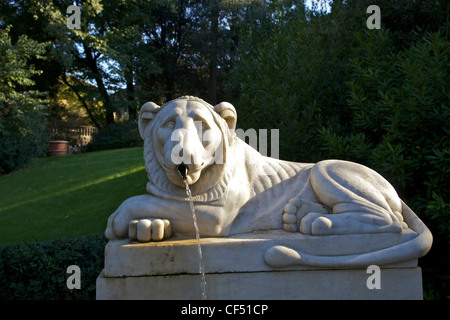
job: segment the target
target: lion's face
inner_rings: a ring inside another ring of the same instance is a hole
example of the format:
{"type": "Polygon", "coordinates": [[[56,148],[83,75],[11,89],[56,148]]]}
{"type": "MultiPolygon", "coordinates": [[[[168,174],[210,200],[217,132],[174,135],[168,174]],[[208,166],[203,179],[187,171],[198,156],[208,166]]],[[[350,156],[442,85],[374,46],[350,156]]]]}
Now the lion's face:
{"type": "Polygon", "coordinates": [[[182,163],[187,166],[188,170],[187,175],[187,183],[191,185],[198,181],[202,172],[215,162],[215,154],[219,152],[222,145],[222,135],[220,130],[214,120],[210,111],[202,104],[196,101],[181,101],[177,102],[172,102],[165,106],[158,116],[160,120],[153,132],[154,146],[157,158],[159,163],[164,170],[169,180],[174,184],[184,186],[184,183],[176,169],[176,166],[182,163]]]}
{"type": "MultiPolygon", "coordinates": [[[[236,115],[234,108],[230,104],[224,103],[220,104],[214,108],[198,98],[188,97],[184,97],[171,101],[160,107],[152,103],[147,103],[140,109],[139,126],[143,140],[151,139],[152,153],[158,164],[163,170],[168,180],[174,185],[184,188],[184,183],[176,168],[180,164],[184,164],[188,169],[186,182],[190,185],[196,184],[204,174],[208,173],[208,183],[216,183],[211,179],[219,179],[221,175],[218,166],[223,168],[224,160],[224,127],[228,132],[229,127],[235,125],[236,115]]],[[[197,189],[206,189],[199,185],[197,189]]],[[[149,175],[153,174],[147,169],[149,175]]]]}

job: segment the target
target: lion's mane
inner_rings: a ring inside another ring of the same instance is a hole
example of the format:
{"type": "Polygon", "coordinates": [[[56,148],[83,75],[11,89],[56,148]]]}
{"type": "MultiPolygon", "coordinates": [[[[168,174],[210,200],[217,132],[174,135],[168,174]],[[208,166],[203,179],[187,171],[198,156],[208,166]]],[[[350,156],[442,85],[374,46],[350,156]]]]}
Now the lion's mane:
{"type": "MultiPolygon", "coordinates": [[[[232,176],[233,166],[230,160],[234,158],[232,155],[237,137],[234,131],[229,129],[225,120],[215,111],[213,107],[201,99],[195,97],[185,96],[175,100],[184,100],[200,102],[212,115],[215,122],[222,134],[223,160],[223,164],[218,163],[214,163],[207,168],[203,170],[200,179],[196,183],[190,186],[194,202],[216,202],[219,204],[226,200],[227,186],[232,176]],[[217,181],[212,186],[210,181],[217,181]],[[202,184],[202,180],[210,182],[202,184]]],[[[148,193],[155,196],[167,199],[183,201],[188,201],[185,189],[170,182],[158,161],[155,152],[153,135],[157,129],[165,119],[162,109],[167,106],[170,102],[161,106],[161,109],[148,126],[145,132],[144,147],[144,154],[145,166],[149,180],[146,188],[148,193]]]]}

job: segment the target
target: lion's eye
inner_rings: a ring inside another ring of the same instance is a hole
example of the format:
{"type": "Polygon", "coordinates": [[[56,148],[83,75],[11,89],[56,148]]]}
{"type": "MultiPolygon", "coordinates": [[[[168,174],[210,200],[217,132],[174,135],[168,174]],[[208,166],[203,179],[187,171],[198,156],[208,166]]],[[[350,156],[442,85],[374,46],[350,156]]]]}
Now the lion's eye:
{"type": "Polygon", "coordinates": [[[175,122],[173,121],[170,121],[166,122],[163,126],[164,128],[173,129],[175,128],[175,122]]]}

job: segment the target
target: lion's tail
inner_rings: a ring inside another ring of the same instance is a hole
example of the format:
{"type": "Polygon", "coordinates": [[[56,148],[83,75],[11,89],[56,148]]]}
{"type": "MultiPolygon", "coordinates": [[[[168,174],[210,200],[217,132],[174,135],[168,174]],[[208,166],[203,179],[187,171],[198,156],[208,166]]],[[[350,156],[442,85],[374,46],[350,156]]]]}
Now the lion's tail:
{"type": "Polygon", "coordinates": [[[305,254],[285,246],[276,245],[267,250],[264,257],[265,261],[269,266],[277,268],[299,265],[332,268],[348,268],[367,267],[374,264],[380,266],[421,258],[430,250],[432,243],[432,234],[422,221],[403,203],[403,214],[405,221],[411,229],[417,233],[417,236],[412,239],[394,246],[372,252],[351,255],[337,256],[318,256],[305,254]]]}

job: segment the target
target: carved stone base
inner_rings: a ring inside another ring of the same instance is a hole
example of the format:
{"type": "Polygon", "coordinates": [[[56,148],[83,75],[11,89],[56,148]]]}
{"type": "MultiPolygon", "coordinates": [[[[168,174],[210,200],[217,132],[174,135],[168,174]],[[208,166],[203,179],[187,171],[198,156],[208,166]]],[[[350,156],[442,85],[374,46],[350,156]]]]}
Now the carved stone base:
{"type": "MultiPolygon", "coordinates": [[[[421,268],[403,268],[381,269],[381,280],[380,289],[368,289],[367,280],[371,275],[360,269],[350,270],[325,270],[283,271],[244,273],[234,273],[206,274],[206,291],[207,299],[216,300],[253,300],[257,299],[278,300],[309,299],[317,300],[326,299],[338,300],[342,299],[349,300],[356,299],[419,300],[423,298],[422,291],[421,268]]],[[[127,277],[106,278],[103,273],[97,278],[97,300],[125,300],[129,299],[164,300],[192,300],[201,299],[200,276],[188,274],[165,276],[127,277]]]]}
{"type": "MultiPolygon", "coordinates": [[[[297,263],[279,268],[268,265],[265,259],[265,252],[274,246],[281,245],[300,251],[306,256],[313,254],[320,257],[332,257],[338,252],[341,257],[355,257],[363,253],[361,247],[373,251],[388,248],[394,243],[398,244],[409,240],[417,236],[413,231],[400,234],[380,234],[316,237],[279,231],[240,235],[227,238],[205,238],[201,240],[206,275],[207,299],[415,299],[422,299],[422,285],[421,270],[417,265],[417,259],[396,263],[378,262],[379,271],[368,271],[369,265],[360,265],[353,268],[331,267],[319,267],[297,263]]],[[[179,236],[168,241],[144,243],[138,243],[127,240],[115,240],[108,243],[105,249],[105,268],[97,280],[97,299],[201,299],[201,278],[198,272],[199,261],[196,240],[183,238],[179,236]]]]}

